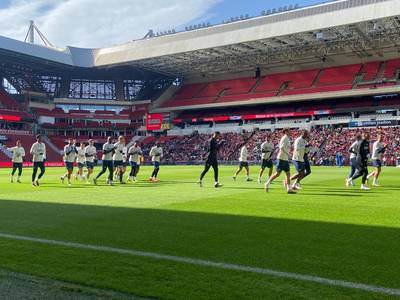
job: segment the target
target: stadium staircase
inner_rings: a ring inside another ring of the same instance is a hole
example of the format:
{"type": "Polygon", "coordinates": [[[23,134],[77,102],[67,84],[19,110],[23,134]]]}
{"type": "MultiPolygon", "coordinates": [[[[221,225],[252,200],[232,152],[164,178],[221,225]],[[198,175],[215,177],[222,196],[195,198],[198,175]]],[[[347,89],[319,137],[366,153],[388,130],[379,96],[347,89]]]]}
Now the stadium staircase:
{"type": "Polygon", "coordinates": [[[136,141],[139,141],[143,138],[140,136],[133,136],[127,145],[126,146],[128,150],[136,141]]]}
{"type": "Polygon", "coordinates": [[[11,160],[12,156],[12,155],[11,151],[9,151],[6,149],[2,147],[4,146],[0,145],[0,161],[6,161],[11,160]]]}
{"type": "Polygon", "coordinates": [[[47,161],[56,162],[61,161],[62,159],[62,150],[59,149],[47,136],[43,136],[43,142],[49,147],[46,147],[46,149],[47,161]]]}

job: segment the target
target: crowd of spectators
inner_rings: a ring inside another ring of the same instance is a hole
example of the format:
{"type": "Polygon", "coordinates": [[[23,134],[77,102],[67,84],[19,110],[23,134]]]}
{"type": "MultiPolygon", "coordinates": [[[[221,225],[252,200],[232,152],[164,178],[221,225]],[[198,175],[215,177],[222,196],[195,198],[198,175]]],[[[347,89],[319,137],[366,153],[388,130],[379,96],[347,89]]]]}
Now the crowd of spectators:
{"type": "MultiPolygon", "coordinates": [[[[337,165],[337,156],[344,157],[340,165],[348,163],[349,154],[348,150],[358,134],[359,135],[363,132],[369,132],[371,136],[371,147],[376,138],[377,134],[381,133],[383,137],[383,143],[389,145],[383,157],[383,164],[392,166],[397,164],[397,162],[400,158],[400,127],[354,129],[327,127],[318,127],[311,130],[309,142],[310,146],[310,157],[314,165],[337,165]]],[[[234,163],[238,160],[239,150],[246,142],[248,149],[250,162],[259,162],[261,155],[260,146],[264,141],[266,136],[269,135],[272,142],[276,147],[275,157],[278,150],[277,148],[282,134],[279,129],[273,132],[267,131],[246,132],[240,133],[223,133],[221,141],[223,145],[219,153],[221,162],[229,162],[234,163]]],[[[189,136],[178,136],[172,137],[161,142],[164,152],[163,162],[169,164],[188,164],[201,163],[204,159],[207,153],[208,146],[210,135],[195,133],[189,136]]],[[[291,132],[292,143],[300,134],[300,130],[294,128],[291,132]]],[[[141,145],[144,153],[148,153],[153,143],[141,145]]]]}

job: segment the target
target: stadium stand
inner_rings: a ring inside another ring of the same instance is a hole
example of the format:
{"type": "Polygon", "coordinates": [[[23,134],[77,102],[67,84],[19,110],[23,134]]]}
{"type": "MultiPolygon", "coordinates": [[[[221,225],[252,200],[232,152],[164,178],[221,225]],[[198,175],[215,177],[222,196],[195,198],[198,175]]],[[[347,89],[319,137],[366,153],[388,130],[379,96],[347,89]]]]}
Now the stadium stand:
{"type": "Polygon", "coordinates": [[[366,82],[375,80],[376,79],[377,79],[378,74],[381,64],[381,62],[371,62],[364,64],[362,71],[363,78],[361,79],[366,82]]]}
{"type": "Polygon", "coordinates": [[[9,110],[18,111],[20,108],[18,102],[11,97],[9,96],[7,92],[1,89],[1,85],[0,87],[0,108],[3,108],[9,110]]]}
{"type": "MultiPolygon", "coordinates": [[[[314,165],[334,165],[336,153],[341,152],[345,158],[347,164],[348,162],[348,149],[354,140],[356,135],[362,132],[368,131],[371,135],[373,141],[376,137],[377,133],[381,133],[384,138],[383,142],[389,145],[388,151],[385,154],[383,160],[386,165],[394,166],[396,163],[396,159],[400,154],[400,128],[395,127],[360,129],[344,129],[341,127],[322,126],[311,129],[311,157],[314,165]]],[[[201,163],[206,153],[207,149],[208,141],[211,136],[206,134],[196,134],[182,136],[171,136],[167,139],[163,138],[148,137],[142,140],[143,149],[146,154],[156,141],[160,142],[165,151],[164,162],[172,164],[201,163]]],[[[250,160],[254,162],[259,162],[261,154],[259,149],[261,144],[265,139],[266,134],[271,134],[271,131],[256,131],[258,132],[237,133],[231,132],[222,134],[222,139],[225,143],[223,150],[220,154],[220,160],[227,162],[235,162],[238,158],[238,151],[246,139],[248,145],[250,160]]],[[[282,134],[280,130],[272,131],[271,141],[277,145],[282,134]]],[[[300,129],[291,129],[291,136],[294,138],[300,134],[300,129]]]]}
{"type": "MultiPolygon", "coordinates": [[[[196,105],[242,101],[253,99],[281,96],[300,95],[318,93],[343,91],[353,89],[386,87],[395,85],[395,82],[384,82],[377,77],[382,63],[377,61],[364,64],[357,64],[284,73],[273,74],[269,74],[260,79],[248,78],[201,83],[183,85],[172,98],[162,104],[162,108],[196,105]],[[357,86],[356,77],[362,75],[362,82],[369,82],[369,85],[363,85],[357,86]]],[[[397,71],[400,67],[400,60],[389,60],[384,65],[383,77],[388,80],[394,78],[397,71]]]]}
{"type": "Polygon", "coordinates": [[[383,75],[383,77],[387,79],[391,79],[395,78],[396,74],[400,68],[400,59],[392,59],[394,60],[390,60],[385,63],[385,67],[383,75]]]}

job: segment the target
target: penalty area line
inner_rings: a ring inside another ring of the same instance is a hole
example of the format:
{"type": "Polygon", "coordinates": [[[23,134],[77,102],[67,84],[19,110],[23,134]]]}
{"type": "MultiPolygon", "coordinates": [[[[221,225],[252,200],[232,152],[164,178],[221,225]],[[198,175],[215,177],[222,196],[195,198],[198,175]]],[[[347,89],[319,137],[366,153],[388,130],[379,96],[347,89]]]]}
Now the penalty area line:
{"type": "Polygon", "coordinates": [[[143,257],[200,266],[210,267],[219,269],[245,272],[266,275],[279,278],[283,278],[306,282],[317,283],[322,285],[346,288],[354,289],[394,296],[400,296],[400,289],[396,288],[390,288],[342,280],[333,279],[296,273],[278,271],[270,269],[220,262],[177,256],[163,254],[136,250],[86,244],[57,240],[52,240],[25,236],[3,233],[0,232],[0,238],[13,240],[33,242],[48,245],[87,250],[127,255],[139,257],[143,257]]]}

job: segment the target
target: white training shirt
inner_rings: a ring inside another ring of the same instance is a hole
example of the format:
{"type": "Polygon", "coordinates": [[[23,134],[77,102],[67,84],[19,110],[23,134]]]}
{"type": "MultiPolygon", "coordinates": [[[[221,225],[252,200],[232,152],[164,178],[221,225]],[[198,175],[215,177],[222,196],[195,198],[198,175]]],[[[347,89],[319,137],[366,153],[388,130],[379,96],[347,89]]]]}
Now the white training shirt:
{"type": "Polygon", "coordinates": [[[76,156],[76,146],[74,145],[69,145],[69,144],[64,147],[64,160],[65,162],[69,162],[71,163],[75,162],[76,156]],[[67,154],[68,153],[70,154],[67,154]]]}
{"type": "Polygon", "coordinates": [[[140,155],[142,155],[142,151],[140,147],[138,146],[131,146],[129,149],[128,154],[130,154],[129,161],[134,162],[138,162],[140,159],[140,155]]]}
{"type": "Polygon", "coordinates": [[[306,148],[307,143],[305,139],[301,136],[297,138],[294,143],[294,149],[293,153],[292,160],[297,161],[304,162],[304,156],[306,148]]]}
{"type": "Polygon", "coordinates": [[[151,157],[152,162],[160,162],[163,155],[163,151],[161,147],[153,146],[151,149],[149,154],[151,157]]]}
{"type": "Polygon", "coordinates": [[[25,155],[25,151],[23,147],[13,146],[15,147],[9,148],[6,149],[12,152],[12,162],[17,163],[21,163],[23,162],[23,158],[25,155]]]}
{"type": "Polygon", "coordinates": [[[372,152],[372,159],[375,160],[381,160],[383,155],[381,152],[384,147],[385,146],[381,143],[377,141],[375,143],[374,141],[372,152]]]}
{"type": "Polygon", "coordinates": [[[240,151],[240,155],[239,160],[241,162],[247,162],[248,160],[248,150],[246,146],[243,146],[240,151]]]}
{"type": "Polygon", "coordinates": [[[277,159],[287,161],[289,160],[289,153],[291,145],[291,143],[290,138],[286,135],[284,135],[281,139],[279,145],[279,150],[278,154],[277,159]]]}
{"type": "Polygon", "coordinates": [[[85,147],[85,161],[88,162],[93,163],[97,156],[97,151],[96,147],[88,145],[88,146],[85,147]],[[89,156],[86,156],[87,155],[89,156]]]}
{"type": "Polygon", "coordinates": [[[123,161],[124,157],[124,154],[125,144],[118,142],[114,144],[115,152],[113,156],[113,160],[116,161],[123,161]]]}
{"type": "Polygon", "coordinates": [[[78,149],[77,147],[77,162],[81,164],[84,164],[86,160],[85,154],[86,152],[85,153],[85,148],[83,148],[83,149],[79,147],[78,149]]]}
{"type": "Polygon", "coordinates": [[[114,144],[106,142],[103,146],[103,151],[110,151],[111,152],[107,153],[108,154],[103,153],[102,158],[102,160],[111,161],[113,160],[113,152],[111,151],[109,150],[113,150],[114,148],[114,144]]]}
{"type": "Polygon", "coordinates": [[[261,144],[261,153],[262,151],[261,157],[263,160],[267,160],[271,159],[272,156],[274,151],[274,145],[270,142],[267,141],[261,144]]]}
{"type": "Polygon", "coordinates": [[[30,152],[32,156],[32,161],[35,162],[43,162],[46,158],[46,147],[44,143],[40,143],[36,142],[32,145],[30,152]]]}
{"type": "Polygon", "coordinates": [[[356,141],[350,146],[349,151],[352,151],[350,155],[350,159],[352,159],[356,158],[359,152],[360,148],[360,142],[362,141],[358,141],[358,140],[356,141]]]}

